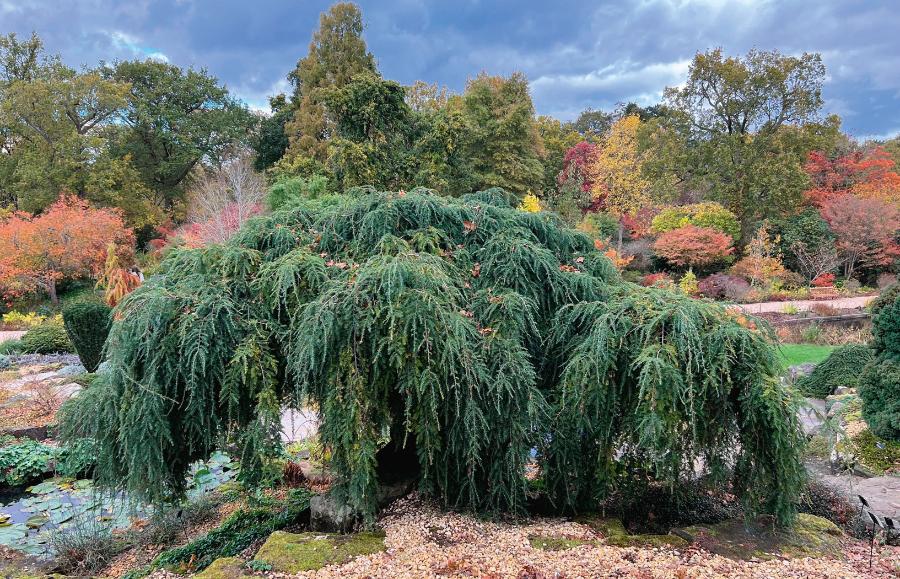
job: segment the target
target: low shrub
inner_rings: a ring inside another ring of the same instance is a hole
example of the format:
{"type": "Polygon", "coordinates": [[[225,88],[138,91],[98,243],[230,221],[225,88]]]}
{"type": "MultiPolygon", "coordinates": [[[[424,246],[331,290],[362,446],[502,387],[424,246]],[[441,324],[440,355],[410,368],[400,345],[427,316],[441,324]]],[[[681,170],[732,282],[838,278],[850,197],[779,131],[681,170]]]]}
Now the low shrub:
{"type": "Polygon", "coordinates": [[[831,273],[823,273],[814,278],[811,282],[812,287],[826,287],[833,286],[836,278],[835,274],[831,273]]]}
{"type": "Polygon", "coordinates": [[[222,493],[210,493],[201,496],[194,500],[179,504],[170,505],[153,513],[149,520],[147,525],[136,539],[139,545],[153,545],[157,546],[170,545],[183,539],[192,527],[212,520],[217,516],[224,499],[222,493]]]}
{"type": "MultiPolygon", "coordinates": [[[[838,327],[830,325],[826,326],[816,323],[806,325],[795,324],[778,326],[777,331],[779,339],[782,343],[828,345],[838,346],[848,344],[869,344],[872,339],[871,332],[868,326],[838,327]]],[[[783,310],[783,314],[791,312],[783,310]]]]}
{"type": "Polygon", "coordinates": [[[900,361],[884,358],[873,362],[866,367],[859,379],[859,395],[862,400],[862,416],[867,423],[872,433],[887,440],[900,442],[900,361]]]}
{"type": "Polygon", "coordinates": [[[283,503],[238,510],[227,518],[222,524],[205,535],[183,546],[163,552],[151,564],[152,569],[165,568],[183,572],[192,572],[204,569],[218,558],[237,555],[252,544],[276,531],[296,523],[308,506],[312,494],[307,489],[295,489],[290,492],[283,503]]]}
{"type": "Polygon", "coordinates": [[[747,294],[750,288],[750,284],[742,278],[722,273],[717,273],[709,276],[699,282],[698,289],[701,295],[714,299],[726,299],[734,301],[742,301],[747,294]]]}
{"type": "Polygon", "coordinates": [[[606,513],[613,513],[621,519],[628,531],[634,533],[667,533],[672,527],[687,526],[695,524],[714,524],[730,519],[739,518],[744,514],[740,502],[728,488],[712,483],[707,478],[686,483],[673,487],[657,483],[630,485],[612,494],[601,506],[606,513]]]}
{"type": "Polygon", "coordinates": [[[686,273],[685,273],[679,281],[678,286],[681,291],[687,295],[696,296],[699,291],[699,287],[696,275],[690,270],[686,273]]]}
{"type": "Polygon", "coordinates": [[[0,355],[4,355],[15,354],[21,353],[24,347],[22,341],[18,339],[13,339],[0,342],[0,355]]]}
{"type": "Polygon", "coordinates": [[[22,352],[27,353],[40,354],[63,353],[72,352],[74,348],[63,325],[61,319],[53,318],[40,325],[28,330],[21,340],[22,348],[22,352]]]}
{"type": "Polygon", "coordinates": [[[0,329],[7,330],[26,330],[39,325],[46,321],[46,316],[40,315],[34,312],[25,313],[21,313],[17,311],[12,311],[2,315],[0,322],[0,329]]]}
{"type": "Polygon", "coordinates": [[[30,439],[19,441],[7,438],[5,446],[0,446],[0,486],[22,486],[39,480],[52,471],[53,465],[57,457],[57,453],[55,448],[30,439]]]}
{"type": "Polygon", "coordinates": [[[48,534],[50,546],[54,554],[53,570],[68,576],[92,576],[104,567],[118,554],[127,548],[128,544],[123,538],[113,533],[112,525],[104,519],[88,513],[74,517],[64,528],[48,534]]]}
{"type": "Polygon", "coordinates": [[[900,286],[892,286],[881,295],[871,306],[872,318],[873,348],[886,356],[900,360],[900,290],[900,286]]]}
{"type": "Polygon", "coordinates": [[[656,255],[675,266],[682,267],[700,267],[731,262],[734,251],[733,239],[726,234],[711,228],[688,225],[683,227],[662,233],[653,244],[653,249],[656,255]]]}
{"type": "Polygon", "coordinates": [[[94,373],[102,361],[104,345],[111,326],[112,318],[112,309],[104,303],[86,301],[70,305],[64,309],[62,315],[66,332],[78,355],[83,365],[88,372],[94,373]]]}
{"type": "Polygon", "coordinates": [[[662,272],[657,273],[651,273],[646,275],[641,278],[640,284],[645,287],[650,287],[669,288],[674,287],[674,282],[669,274],[662,272]]]}
{"type": "Polygon", "coordinates": [[[56,471],[60,476],[75,478],[85,478],[90,477],[96,465],[96,442],[92,439],[84,438],[72,442],[58,449],[57,454],[56,471]]]}
{"type": "Polygon", "coordinates": [[[855,387],[859,384],[860,370],[874,358],[873,351],[866,345],[850,344],[835,349],[826,360],[816,366],[812,373],[797,380],[796,385],[800,392],[807,396],[819,398],[824,398],[833,393],[840,386],[855,387]]]}
{"type": "Polygon", "coordinates": [[[810,514],[829,520],[846,531],[855,535],[866,529],[859,527],[858,522],[859,509],[848,501],[845,493],[837,490],[826,484],[816,480],[809,480],[806,487],[801,495],[797,512],[810,514]]]}
{"type": "Polygon", "coordinates": [[[896,274],[886,273],[882,273],[878,275],[876,283],[877,287],[882,290],[888,289],[892,285],[896,286],[900,289],[900,284],[898,284],[898,279],[896,274]]]}
{"type": "Polygon", "coordinates": [[[828,317],[835,316],[840,314],[840,310],[828,304],[824,303],[815,303],[810,306],[810,312],[823,317],[828,317]]]}
{"type": "Polygon", "coordinates": [[[851,278],[846,280],[845,280],[841,286],[842,289],[852,294],[857,292],[861,289],[862,285],[858,280],[851,278]]]}
{"type": "Polygon", "coordinates": [[[740,235],[740,222],[734,214],[723,206],[714,202],[703,202],[689,205],[666,207],[651,220],[651,232],[659,234],[689,225],[700,227],[708,227],[726,234],[734,239],[738,239],[740,235]]]}

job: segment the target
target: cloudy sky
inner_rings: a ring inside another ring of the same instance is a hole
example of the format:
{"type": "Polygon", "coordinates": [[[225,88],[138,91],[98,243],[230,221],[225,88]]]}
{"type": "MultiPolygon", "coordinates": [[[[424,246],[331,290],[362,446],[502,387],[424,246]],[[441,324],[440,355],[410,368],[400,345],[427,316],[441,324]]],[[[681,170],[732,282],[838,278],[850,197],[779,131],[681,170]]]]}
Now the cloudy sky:
{"type": "MultiPolygon", "coordinates": [[[[821,53],[829,73],[825,89],[826,111],[842,115],[845,129],[857,137],[884,137],[900,133],[900,8],[895,0],[642,0],[609,2],[516,0],[492,1],[364,0],[360,3],[367,26],[365,36],[384,76],[406,84],[419,79],[461,90],[467,78],[482,70],[502,74],[521,70],[529,76],[537,112],[570,120],[586,107],[608,109],[620,102],[656,103],[664,87],[682,83],[694,53],[720,46],[729,54],[742,54],[753,47],[797,54],[807,51],[821,53]]],[[[330,2],[287,0],[0,0],[0,32],[29,33],[35,29],[49,48],[74,65],[149,56],[184,66],[206,67],[250,106],[264,107],[268,95],[288,90],[285,75],[305,53],[319,14],[330,2]]]]}

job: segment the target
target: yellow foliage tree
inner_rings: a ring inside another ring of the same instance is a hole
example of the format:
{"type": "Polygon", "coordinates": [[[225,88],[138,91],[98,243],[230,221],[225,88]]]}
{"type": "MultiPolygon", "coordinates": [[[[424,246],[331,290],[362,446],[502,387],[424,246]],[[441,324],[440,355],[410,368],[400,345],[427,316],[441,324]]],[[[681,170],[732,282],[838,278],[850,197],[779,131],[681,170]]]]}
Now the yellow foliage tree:
{"type": "Polygon", "coordinates": [[[771,237],[768,230],[768,221],[763,221],[756,234],[747,246],[744,257],[731,268],[731,273],[748,279],[753,287],[772,287],[774,282],[787,274],[787,270],[778,255],[777,246],[780,240],[780,236],[771,237]]]}
{"type": "MultiPolygon", "coordinates": [[[[603,199],[607,211],[619,217],[636,214],[639,210],[651,204],[651,183],[642,174],[644,156],[639,149],[638,134],[641,124],[640,118],[635,115],[628,115],[614,123],[602,144],[589,170],[593,176],[592,196],[596,199],[603,199]]],[[[621,249],[623,226],[620,221],[618,244],[621,249]]]]}

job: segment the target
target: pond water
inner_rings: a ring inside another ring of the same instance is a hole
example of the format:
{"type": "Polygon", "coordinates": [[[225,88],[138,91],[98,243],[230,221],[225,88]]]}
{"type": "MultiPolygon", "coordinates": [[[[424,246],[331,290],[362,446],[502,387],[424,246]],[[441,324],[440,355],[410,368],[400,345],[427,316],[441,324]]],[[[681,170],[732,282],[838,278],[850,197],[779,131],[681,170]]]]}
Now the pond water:
{"type": "MultiPolygon", "coordinates": [[[[22,491],[9,491],[4,495],[0,495],[0,545],[29,554],[39,556],[51,556],[50,534],[61,532],[75,526],[97,525],[110,530],[123,530],[132,526],[136,520],[145,519],[150,515],[150,509],[145,505],[137,504],[121,494],[113,495],[97,491],[90,480],[80,480],[56,478],[47,480],[22,491]]],[[[192,465],[188,481],[187,501],[191,501],[234,479],[238,471],[238,464],[222,452],[216,452],[207,460],[192,465]]]]}

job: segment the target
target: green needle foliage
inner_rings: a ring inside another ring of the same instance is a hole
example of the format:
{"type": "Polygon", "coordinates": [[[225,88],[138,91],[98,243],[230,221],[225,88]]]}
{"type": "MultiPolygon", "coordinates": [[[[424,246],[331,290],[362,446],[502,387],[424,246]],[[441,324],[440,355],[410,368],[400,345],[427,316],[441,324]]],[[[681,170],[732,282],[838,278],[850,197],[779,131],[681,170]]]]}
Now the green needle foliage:
{"type": "Polygon", "coordinates": [[[156,275],[121,302],[107,344],[109,371],[62,410],[62,431],[68,439],[87,436],[97,439],[99,482],[153,501],[180,495],[187,466],[228,438],[243,444],[242,476],[253,482],[265,476],[270,457],[277,453],[280,406],[314,404],[321,413],[321,441],[330,448],[337,492],[352,506],[371,516],[375,511],[377,485],[392,457],[409,456],[417,467],[421,488],[449,506],[491,512],[521,512],[525,507],[525,466],[536,448],[551,497],[560,510],[591,507],[640,464],[656,479],[675,484],[705,470],[731,477],[750,509],[774,512],[782,523],[790,520],[801,477],[798,430],[792,401],[775,379],[780,365],[766,333],[746,328],[715,304],[623,283],[615,269],[584,234],[565,228],[554,214],[522,212],[511,207],[505,193],[497,188],[453,200],[422,190],[395,193],[356,188],[343,197],[301,202],[250,222],[226,245],[172,252],[156,275]]]}
{"type": "Polygon", "coordinates": [[[95,372],[102,361],[103,348],[111,325],[112,319],[110,307],[103,303],[90,301],[75,303],[65,308],[62,313],[65,329],[84,367],[90,372],[95,372]]]}

